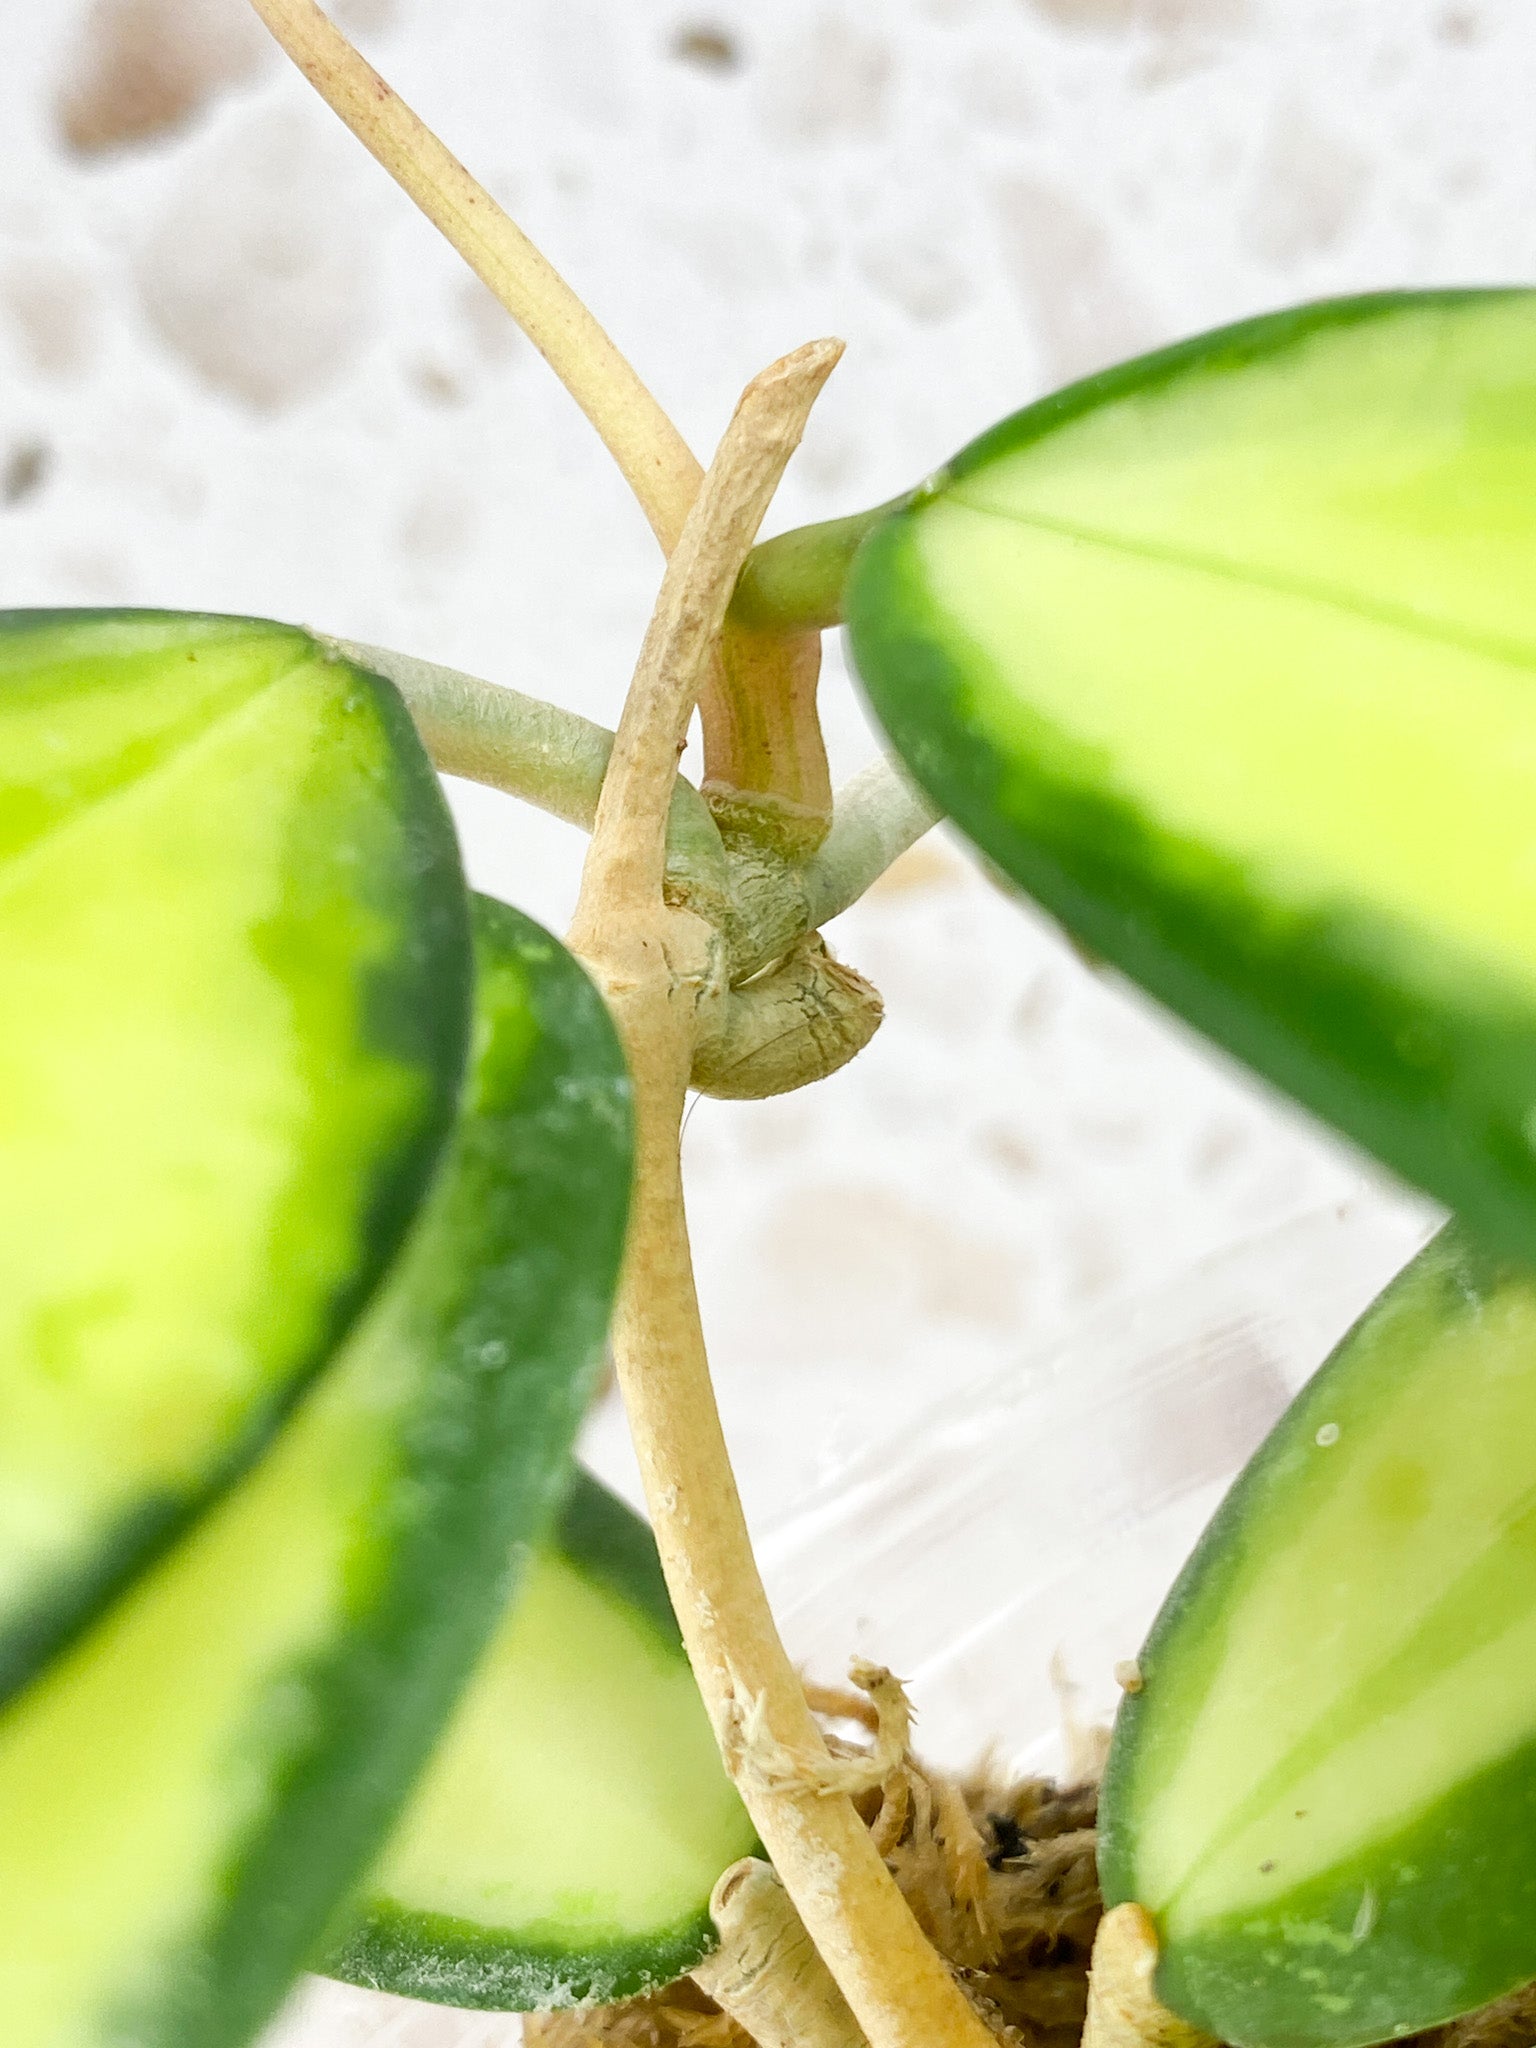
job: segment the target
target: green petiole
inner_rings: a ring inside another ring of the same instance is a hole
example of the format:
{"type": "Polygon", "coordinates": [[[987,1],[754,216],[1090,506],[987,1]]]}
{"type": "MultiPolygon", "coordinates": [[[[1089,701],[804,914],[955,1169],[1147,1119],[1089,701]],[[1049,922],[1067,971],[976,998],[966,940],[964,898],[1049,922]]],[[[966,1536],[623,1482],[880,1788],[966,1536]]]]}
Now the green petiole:
{"type": "MultiPolygon", "coordinates": [[[[725,844],[707,805],[694,786],[679,776],[673,795],[668,836],[668,887],[729,935],[732,983],[745,979],[784,953],[795,940],[851,907],[895,860],[929,830],[939,815],[894,762],[882,759],[861,772],[838,794],[831,831],[814,856],[796,863],[768,849],[725,844]]],[[[398,688],[437,767],[509,794],[569,823],[590,830],[615,736],[579,715],[512,689],[401,653],[318,635],[332,655],[383,676],[398,688]]]]}
{"type": "Polygon", "coordinates": [[[843,591],[855,554],[867,534],[886,517],[905,508],[916,494],[907,492],[867,511],[792,530],[758,545],[749,556],[736,587],[728,616],[735,623],[759,631],[790,633],[834,627],[843,623],[843,591]]]}

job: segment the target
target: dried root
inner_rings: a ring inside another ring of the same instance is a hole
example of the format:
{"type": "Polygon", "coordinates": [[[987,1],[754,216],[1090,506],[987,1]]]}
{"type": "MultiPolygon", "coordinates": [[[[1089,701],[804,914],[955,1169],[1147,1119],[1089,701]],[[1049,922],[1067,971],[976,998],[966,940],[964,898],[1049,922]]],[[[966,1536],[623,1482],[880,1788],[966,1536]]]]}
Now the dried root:
{"type": "MultiPolygon", "coordinates": [[[[945,1956],[974,2008],[1006,2048],[1076,2048],[1084,2019],[1088,1959],[1101,1911],[1094,1865],[1095,1787],[1065,1788],[1037,1778],[1010,1785],[985,1772],[964,1784],[916,1759],[911,1750],[912,1711],[900,1681],[884,1668],[856,1662],[850,1672],[853,1689],[806,1688],[817,1716],[859,1732],[860,1742],[829,1732],[830,1765],[787,1750],[769,1736],[750,1697],[740,1697],[726,1735],[735,1767],[774,1787],[850,1794],[924,1931],[945,1956]]],[[[747,1981],[760,2006],[751,2031],[724,2012],[696,1981],[620,2007],[548,2016],[528,2023],[529,2048],[778,2048],[786,2040],[811,2048],[834,2037],[824,2020],[794,2019],[797,1998],[810,1975],[797,1964],[786,1974],[795,1981],[769,2013],[760,2004],[773,1979],[751,1960],[767,1938],[760,1926],[745,1944],[741,1931],[726,1929],[726,1947],[698,1975],[742,2016],[741,1984],[747,1981]]]]}
{"type": "Polygon", "coordinates": [[[1090,1974],[1087,2018],[1082,2037],[1083,2048],[1220,2048],[1216,2043],[1167,2009],[1157,1997],[1152,1984],[1158,1958],[1156,1932],[1150,1916],[1141,1905],[1125,1902],[1103,1916],[1095,1943],[1090,1974]]]}
{"type": "Polygon", "coordinates": [[[814,1709],[834,1719],[856,1719],[874,1734],[873,1744],[864,1748],[829,1738],[830,1758],[803,1754],[776,1740],[767,1728],[762,1702],[737,1685],[722,1744],[736,1782],[751,1781],[768,1792],[811,1791],[825,1796],[846,1795],[857,1799],[879,1791],[900,1771],[907,1755],[912,1713],[900,1684],[887,1670],[855,1660],[850,1673],[861,1694],[819,1693],[827,1705],[814,1709]]]}
{"type": "Polygon", "coordinates": [[[867,2048],[865,2037],[771,1866],[748,1858],[729,1869],[716,1884],[709,1907],[720,1936],[720,1947],[694,1974],[694,1981],[759,2048],[867,2048]]]}
{"type": "MultiPolygon", "coordinates": [[[[1094,2027],[1085,2038],[1090,1960],[1101,1924],[1127,1928],[1120,1915],[1104,1916],[1096,1869],[1097,1784],[1091,1779],[1064,1787],[1039,1777],[1008,1783],[986,1767],[961,1782],[918,1760],[910,1749],[912,1710],[900,1682],[881,1667],[854,1664],[851,1690],[807,1686],[808,1700],[820,1718],[861,1732],[859,1743],[828,1733],[832,1767],[794,1755],[767,1739],[749,1700],[729,1731],[742,1766],[776,1785],[850,1793],[916,1917],[986,2025],[1006,2048],[1188,2048],[1204,2037],[1157,2031],[1168,2018],[1155,2003],[1140,2011],[1135,1978],[1145,1948],[1130,1940],[1118,1989],[1097,2004],[1094,2027]]],[[[733,2018],[694,1980],[620,2007],[538,2017],[525,2026],[529,2048],[863,2048],[850,2017],[774,1917],[776,1887],[764,1866],[752,1866],[767,1915],[746,1937],[720,1916],[727,1943],[699,1976],[732,2004],[733,2018]],[[773,1968],[763,1966],[770,1940],[794,1949],[785,1995],[776,1993],[773,1968]],[[749,2026],[739,1987],[744,1980],[756,2002],[749,2026]]],[[[1399,2048],[1536,2048],[1536,1985],[1461,2020],[1413,2037],[1399,2048]]]]}

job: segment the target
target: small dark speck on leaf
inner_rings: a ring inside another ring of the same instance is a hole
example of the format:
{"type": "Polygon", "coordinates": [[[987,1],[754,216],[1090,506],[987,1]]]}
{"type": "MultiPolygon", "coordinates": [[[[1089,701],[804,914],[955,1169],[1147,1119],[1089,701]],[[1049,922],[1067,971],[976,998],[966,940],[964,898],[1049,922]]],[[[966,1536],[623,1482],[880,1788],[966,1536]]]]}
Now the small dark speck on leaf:
{"type": "Polygon", "coordinates": [[[41,441],[28,441],[16,445],[10,452],[0,473],[0,500],[7,506],[18,505],[36,493],[45,480],[52,461],[52,454],[47,444],[41,441]]]}
{"type": "Polygon", "coordinates": [[[1258,1867],[1261,1874],[1270,1874],[1275,1868],[1275,1864],[1273,1860],[1264,1860],[1258,1867]]]}
{"type": "Polygon", "coordinates": [[[697,24],[679,30],[673,38],[671,49],[676,58],[705,70],[721,73],[735,70],[741,62],[741,54],[735,39],[721,27],[697,24]]]}

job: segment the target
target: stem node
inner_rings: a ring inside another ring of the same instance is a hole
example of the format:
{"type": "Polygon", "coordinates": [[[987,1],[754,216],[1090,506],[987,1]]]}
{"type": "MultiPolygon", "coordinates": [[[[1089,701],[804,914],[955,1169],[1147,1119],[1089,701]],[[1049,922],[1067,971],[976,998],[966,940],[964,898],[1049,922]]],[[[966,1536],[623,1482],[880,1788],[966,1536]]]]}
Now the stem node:
{"type": "MultiPolygon", "coordinates": [[[[756,1567],[714,1401],[692,1272],[679,1159],[679,1124],[711,971],[708,927],[662,898],[665,828],[680,741],[741,563],[838,349],[811,343],[748,386],[670,562],[621,721],[599,806],[571,941],[610,996],[635,1085],[638,1174],[613,1347],[664,1568],[704,1702],[717,1729],[749,1698],[764,1741],[831,1767],[823,1739],[775,1628],[756,1567]]],[[[991,2048],[991,2037],[920,1930],[847,1794],[768,1785],[743,1772],[742,1793],[783,1885],[872,2048],[991,2048]]]]}

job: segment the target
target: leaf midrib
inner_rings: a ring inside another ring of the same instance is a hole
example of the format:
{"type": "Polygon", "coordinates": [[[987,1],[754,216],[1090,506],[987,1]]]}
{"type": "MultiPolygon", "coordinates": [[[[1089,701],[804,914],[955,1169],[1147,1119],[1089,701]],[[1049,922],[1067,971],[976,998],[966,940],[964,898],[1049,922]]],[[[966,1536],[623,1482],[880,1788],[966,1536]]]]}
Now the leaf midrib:
{"type": "Polygon", "coordinates": [[[1425,639],[1536,674],[1536,647],[1493,634],[1469,631],[1404,604],[1369,598],[1319,580],[1141,537],[1117,533],[1059,517],[976,502],[960,484],[950,488],[942,497],[977,516],[993,518],[1116,553],[1318,606],[1413,637],[1425,639]]]}

